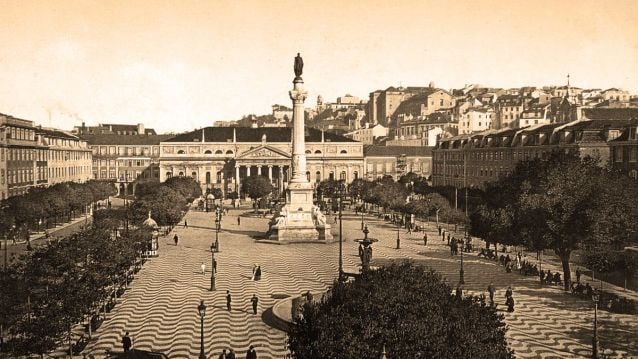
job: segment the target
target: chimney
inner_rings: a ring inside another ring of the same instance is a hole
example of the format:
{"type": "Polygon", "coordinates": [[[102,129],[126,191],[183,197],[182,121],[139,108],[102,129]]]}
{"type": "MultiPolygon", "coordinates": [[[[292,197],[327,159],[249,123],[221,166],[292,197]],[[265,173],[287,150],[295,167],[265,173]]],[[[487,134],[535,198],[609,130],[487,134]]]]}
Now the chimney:
{"type": "Polygon", "coordinates": [[[137,131],[138,135],[144,135],[145,133],[145,129],[143,124],[142,123],[138,123],[137,126],[137,131]]]}

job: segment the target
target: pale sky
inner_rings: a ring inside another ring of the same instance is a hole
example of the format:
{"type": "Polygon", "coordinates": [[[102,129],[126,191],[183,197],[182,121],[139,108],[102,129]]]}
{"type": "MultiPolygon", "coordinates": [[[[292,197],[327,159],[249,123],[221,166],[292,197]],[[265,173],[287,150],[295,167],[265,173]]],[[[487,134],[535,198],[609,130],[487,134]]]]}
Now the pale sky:
{"type": "Polygon", "coordinates": [[[111,0],[90,1],[52,0],[0,0],[0,112],[68,130],[84,121],[89,125],[100,123],[142,123],[161,132],[180,131],[211,125],[216,120],[233,120],[250,113],[267,114],[275,103],[291,106],[287,92],[292,88],[294,55],[300,51],[305,63],[303,76],[309,96],[305,106],[312,107],[320,93],[326,102],[348,93],[366,99],[372,90],[395,86],[427,86],[430,81],[445,89],[458,88],[469,82],[498,87],[564,85],[570,72],[573,86],[588,88],[620,87],[638,94],[638,1],[562,0],[511,1],[347,0],[288,1],[282,0],[175,1],[111,0]]]}

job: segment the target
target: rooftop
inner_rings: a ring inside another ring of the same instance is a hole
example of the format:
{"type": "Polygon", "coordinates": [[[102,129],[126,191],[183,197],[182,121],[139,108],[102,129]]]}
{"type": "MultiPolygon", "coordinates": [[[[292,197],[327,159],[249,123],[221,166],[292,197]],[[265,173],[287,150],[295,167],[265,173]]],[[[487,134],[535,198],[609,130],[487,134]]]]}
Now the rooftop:
{"type": "Polygon", "coordinates": [[[87,141],[88,145],[159,145],[160,142],[165,141],[175,136],[176,135],[131,135],[101,134],[85,134],[78,136],[83,140],[87,141]]]}
{"type": "MultiPolygon", "coordinates": [[[[291,134],[292,128],[286,127],[269,128],[267,127],[260,128],[238,127],[207,127],[205,128],[196,130],[181,134],[165,140],[161,142],[202,142],[202,137],[204,142],[227,142],[232,141],[234,137],[237,142],[261,142],[264,134],[267,142],[291,142],[292,138],[291,134]]],[[[317,129],[305,127],[305,142],[322,142],[322,131],[317,129]]],[[[346,137],[329,132],[323,132],[323,138],[325,142],[358,142],[346,137]]]]}

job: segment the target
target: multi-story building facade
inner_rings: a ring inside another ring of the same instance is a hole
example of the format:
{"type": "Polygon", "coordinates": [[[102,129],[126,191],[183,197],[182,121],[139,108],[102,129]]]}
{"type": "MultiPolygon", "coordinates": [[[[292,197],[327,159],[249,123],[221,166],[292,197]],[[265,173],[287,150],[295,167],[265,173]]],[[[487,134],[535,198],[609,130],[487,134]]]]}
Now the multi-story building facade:
{"type": "Polygon", "coordinates": [[[140,123],[136,125],[122,124],[99,124],[96,126],[86,126],[84,121],[81,126],[75,126],[73,130],[73,134],[84,135],[121,135],[125,136],[146,135],[156,135],[155,129],[147,129],[144,125],[140,123]]]}
{"type": "Polygon", "coordinates": [[[348,133],[345,136],[354,140],[360,142],[364,144],[374,144],[376,139],[388,136],[389,129],[379,124],[371,126],[365,125],[367,126],[348,133]]]}
{"type": "Polygon", "coordinates": [[[92,178],[92,155],[87,143],[78,137],[59,130],[42,128],[36,128],[36,134],[41,144],[46,147],[37,150],[36,161],[39,162],[45,161],[45,165],[41,166],[36,163],[36,171],[35,175],[37,183],[42,183],[46,180],[47,185],[65,182],[84,182],[92,178]]]}
{"type": "MultiPolygon", "coordinates": [[[[241,194],[241,182],[250,175],[263,175],[268,176],[279,194],[285,189],[291,172],[292,146],[291,128],[244,128],[206,127],[160,142],[159,170],[161,182],[173,176],[191,176],[199,182],[203,190],[214,188],[219,188],[225,193],[236,191],[241,194]]],[[[363,145],[349,138],[307,127],[305,142],[306,146],[307,174],[309,181],[317,183],[325,179],[342,179],[348,182],[363,176],[364,170],[363,145]]]]}
{"type": "Polygon", "coordinates": [[[624,172],[630,177],[637,180],[638,178],[638,120],[623,130],[622,134],[617,138],[609,142],[611,154],[610,154],[612,166],[624,172]]]}
{"type": "Polygon", "coordinates": [[[430,147],[414,146],[385,146],[369,145],[364,147],[365,165],[365,179],[370,180],[376,180],[388,175],[396,180],[405,174],[412,172],[416,174],[427,178],[431,175],[432,161],[432,150],[430,147]]]}
{"type": "Polygon", "coordinates": [[[388,126],[399,106],[402,102],[410,98],[431,88],[429,87],[390,87],[384,90],[378,90],[371,93],[368,104],[369,110],[368,108],[369,121],[374,124],[380,123],[385,126],[388,126]]]}
{"type": "Polygon", "coordinates": [[[512,171],[518,161],[544,156],[555,150],[568,151],[599,159],[602,166],[606,166],[610,158],[610,141],[617,138],[621,131],[633,120],[579,120],[564,124],[559,123],[532,126],[520,129],[512,129],[490,130],[482,133],[458,136],[441,140],[439,144],[433,151],[433,185],[438,186],[452,185],[459,188],[466,187],[484,187],[486,183],[495,181],[500,177],[512,171]]]}
{"type": "Polygon", "coordinates": [[[46,173],[46,159],[42,158],[38,158],[39,151],[43,151],[47,148],[41,144],[36,137],[35,130],[32,121],[20,119],[10,116],[0,114],[0,134],[3,134],[5,150],[5,163],[0,169],[4,167],[6,175],[6,184],[2,190],[0,190],[0,195],[8,197],[27,193],[32,187],[41,185],[44,186],[47,182],[46,178],[37,178],[36,173],[46,173]]]}
{"type": "Polygon", "coordinates": [[[609,101],[628,102],[630,99],[630,95],[628,91],[616,88],[611,88],[603,91],[601,94],[605,101],[609,101]]]}
{"type": "Polygon", "coordinates": [[[120,194],[133,194],[137,183],[147,181],[159,181],[159,159],[160,149],[159,145],[161,141],[174,137],[174,135],[126,135],[104,134],[87,134],[80,137],[88,143],[92,153],[92,178],[100,180],[108,180],[114,182],[120,194]]]}
{"type": "Polygon", "coordinates": [[[468,134],[483,131],[490,129],[495,118],[495,112],[490,107],[485,106],[481,107],[476,107],[470,108],[462,114],[458,124],[459,134],[468,134]]]}
{"type": "Polygon", "coordinates": [[[525,98],[515,95],[503,95],[498,97],[495,103],[496,121],[494,121],[493,128],[495,129],[510,128],[514,128],[518,125],[521,113],[525,110],[525,98]]]}

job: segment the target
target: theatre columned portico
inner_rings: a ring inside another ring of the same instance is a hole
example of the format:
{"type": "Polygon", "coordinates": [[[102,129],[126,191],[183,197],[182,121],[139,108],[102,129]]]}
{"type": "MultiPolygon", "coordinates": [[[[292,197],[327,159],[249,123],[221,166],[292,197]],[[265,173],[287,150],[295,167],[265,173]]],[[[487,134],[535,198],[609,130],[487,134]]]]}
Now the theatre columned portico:
{"type": "MultiPolygon", "coordinates": [[[[248,128],[208,127],[177,136],[160,144],[160,178],[162,182],[173,176],[191,176],[199,182],[203,190],[215,188],[221,189],[224,194],[235,191],[241,194],[241,182],[250,175],[263,175],[269,177],[279,194],[286,188],[291,172],[292,148],[290,128],[248,128]]],[[[327,178],[342,179],[349,182],[361,176],[364,170],[363,151],[362,144],[341,136],[330,134],[314,129],[306,129],[306,138],[307,176],[310,182],[315,183],[327,178]]]]}

